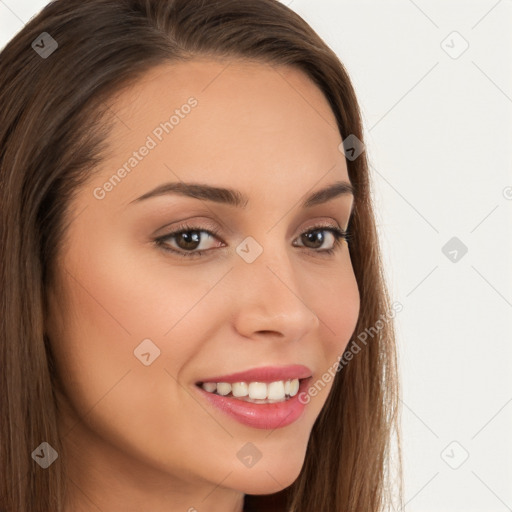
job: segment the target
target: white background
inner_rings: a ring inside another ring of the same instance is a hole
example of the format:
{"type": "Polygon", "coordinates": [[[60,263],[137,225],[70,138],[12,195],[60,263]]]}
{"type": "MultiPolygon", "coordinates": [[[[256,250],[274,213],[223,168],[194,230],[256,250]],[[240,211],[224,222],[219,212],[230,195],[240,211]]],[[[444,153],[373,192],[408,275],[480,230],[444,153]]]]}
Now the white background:
{"type": "MultiPolygon", "coordinates": [[[[393,1],[286,0],[323,38],[345,64],[355,86],[363,113],[377,219],[392,298],[403,303],[403,310],[396,317],[403,391],[402,405],[406,511],[411,512],[512,512],[512,381],[510,374],[512,358],[511,316],[512,312],[512,1],[397,0],[393,1]],[[468,248],[465,255],[458,250],[454,263],[441,250],[453,236],[468,248]]],[[[44,1],[0,0],[0,48],[48,2],[44,1]]]]}

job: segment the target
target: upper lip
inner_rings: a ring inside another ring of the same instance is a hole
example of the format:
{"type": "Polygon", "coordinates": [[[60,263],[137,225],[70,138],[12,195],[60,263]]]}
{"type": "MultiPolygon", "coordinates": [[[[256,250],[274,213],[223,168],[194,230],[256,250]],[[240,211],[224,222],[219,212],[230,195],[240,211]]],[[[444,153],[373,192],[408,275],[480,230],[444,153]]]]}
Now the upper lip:
{"type": "Polygon", "coordinates": [[[268,383],[283,380],[296,379],[301,379],[311,377],[312,371],[306,366],[298,364],[283,366],[270,366],[254,368],[246,371],[234,373],[227,375],[210,377],[201,380],[200,383],[209,382],[219,383],[220,382],[230,383],[241,382],[261,382],[268,383]]]}

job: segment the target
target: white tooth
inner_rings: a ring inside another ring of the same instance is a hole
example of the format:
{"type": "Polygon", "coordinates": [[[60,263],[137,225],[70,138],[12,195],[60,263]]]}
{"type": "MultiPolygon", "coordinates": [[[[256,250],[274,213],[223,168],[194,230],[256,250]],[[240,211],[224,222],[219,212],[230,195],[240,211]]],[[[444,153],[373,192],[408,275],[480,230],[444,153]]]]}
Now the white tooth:
{"type": "Polygon", "coordinates": [[[289,395],[290,393],[290,380],[287,380],[284,384],[284,390],[286,395],[289,395]]]}
{"type": "Polygon", "coordinates": [[[276,381],[268,384],[268,398],[272,400],[280,400],[284,398],[285,394],[284,384],[283,381],[276,381]]]}
{"type": "Polygon", "coordinates": [[[217,393],[221,395],[228,395],[231,391],[231,385],[230,383],[226,383],[220,382],[222,383],[217,383],[217,393]]]}
{"type": "Polygon", "coordinates": [[[232,384],[232,393],[234,397],[241,397],[248,396],[248,384],[245,382],[238,382],[232,384]]]}
{"type": "Polygon", "coordinates": [[[299,387],[299,379],[292,379],[290,385],[290,396],[294,396],[297,394],[299,387]]]}
{"type": "Polygon", "coordinates": [[[202,388],[206,391],[211,392],[215,392],[216,390],[216,383],[207,382],[202,384],[202,388]]]}
{"type": "Polygon", "coordinates": [[[255,382],[251,382],[248,387],[249,397],[252,399],[263,399],[267,398],[267,387],[266,383],[255,382]]]}

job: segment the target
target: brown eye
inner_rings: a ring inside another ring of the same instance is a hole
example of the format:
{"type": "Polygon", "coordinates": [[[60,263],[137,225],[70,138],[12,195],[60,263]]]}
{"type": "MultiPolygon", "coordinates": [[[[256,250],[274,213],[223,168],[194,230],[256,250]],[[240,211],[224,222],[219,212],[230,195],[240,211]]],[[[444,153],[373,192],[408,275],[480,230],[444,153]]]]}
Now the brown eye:
{"type": "Polygon", "coordinates": [[[211,248],[201,247],[201,250],[197,250],[200,246],[204,246],[207,242],[208,238],[213,239],[218,238],[218,234],[216,230],[209,230],[196,226],[180,226],[179,229],[160,237],[155,240],[158,246],[167,251],[186,257],[198,257],[211,248]]]}
{"type": "Polygon", "coordinates": [[[315,250],[322,246],[326,241],[325,232],[329,232],[334,239],[334,241],[330,248],[314,251],[321,253],[331,254],[340,246],[342,239],[348,240],[348,233],[334,226],[319,226],[305,232],[300,235],[300,239],[305,247],[315,250]]]}

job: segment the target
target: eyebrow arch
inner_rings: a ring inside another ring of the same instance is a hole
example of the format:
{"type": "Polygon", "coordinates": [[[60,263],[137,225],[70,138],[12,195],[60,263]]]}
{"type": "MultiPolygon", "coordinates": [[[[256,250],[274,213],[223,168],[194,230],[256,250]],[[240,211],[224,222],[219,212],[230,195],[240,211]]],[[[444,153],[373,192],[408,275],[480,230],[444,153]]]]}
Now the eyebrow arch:
{"type": "MultiPolygon", "coordinates": [[[[218,187],[200,183],[171,182],[163,184],[133,200],[129,204],[142,201],[149,198],[169,194],[173,194],[210,201],[240,208],[245,208],[249,200],[247,196],[239,191],[233,189],[218,187]]],[[[341,195],[355,195],[354,186],[346,181],[338,181],[310,194],[305,198],[301,204],[301,208],[310,208],[317,205],[322,204],[341,195]]]]}

